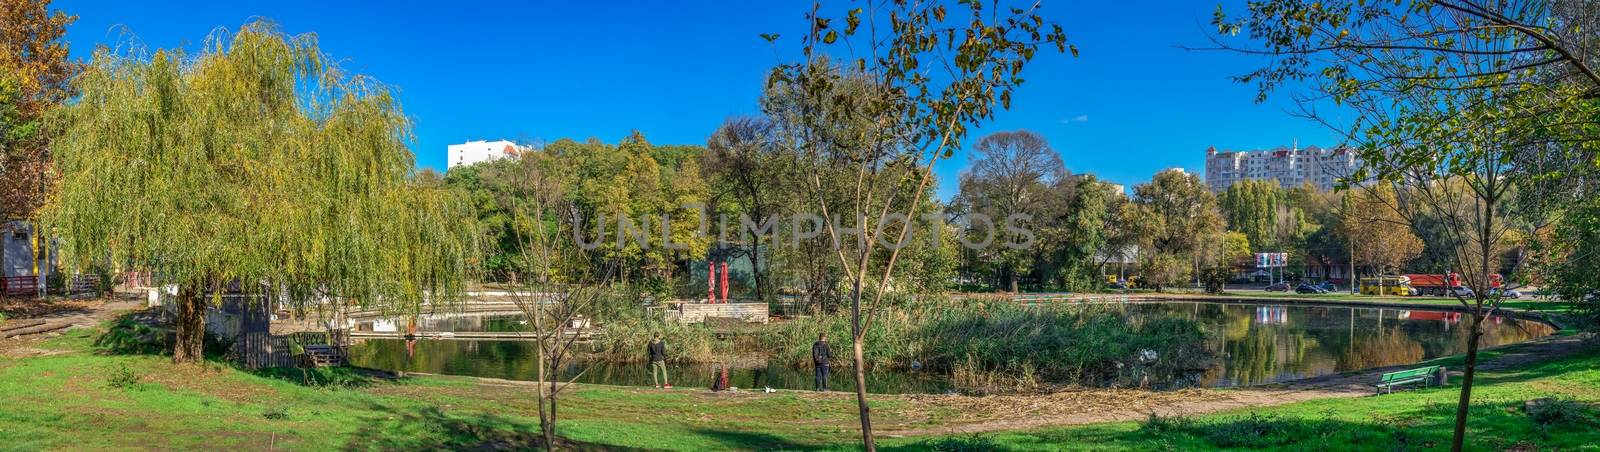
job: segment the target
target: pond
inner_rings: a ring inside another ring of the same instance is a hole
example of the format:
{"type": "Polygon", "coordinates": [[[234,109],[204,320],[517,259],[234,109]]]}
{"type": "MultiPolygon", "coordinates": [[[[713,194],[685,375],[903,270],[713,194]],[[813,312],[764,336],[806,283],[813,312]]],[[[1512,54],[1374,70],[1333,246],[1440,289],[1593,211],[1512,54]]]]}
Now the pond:
{"type": "MultiPolygon", "coordinates": [[[[1193,372],[1180,386],[1224,387],[1266,384],[1349,371],[1412,363],[1465,352],[1469,317],[1455,312],[1382,308],[1319,306],[1293,306],[1229,303],[1167,302],[1115,304],[1131,318],[1177,316],[1196,320],[1210,333],[1207,348],[1217,356],[1208,369],[1193,372]]],[[[357,365],[381,369],[526,380],[536,379],[531,342],[483,340],[418,340],[409,351],[405,341],[396,339],[367,339],[351,349],[351,361],[357,365]]],[[[812,369],[754,363],[729,369],[730,385],[745,390],[769,387],[781,389],[812,389],[812,369]]],[[[906,370],[875,369],[868,374],[869,393],[943,393],[952,389],[943,375],[906,370]]],[[[601,364],[566,369],[568,379],[585,369],[576,381],[601,384],[650,386],[651,377],[643,363],[601,364]]],[[[516,317],[503,315],[463,315],[421,319],[420,331],[514,331],[522,327],[516,317]]],[[[1486,320],[1484,347],[1520,342],[1552,334],[1554,329],[1547,324],[1501,316],[1486,320]]],[[[680,387],[709,387],[714,366],[708,364],[675,364],[668,368],[674,385],[680,387]]],[[[852,391],[854,387],[849,367],[836,366],[830,381],[835,391],[852,391]]],[[[395,321],[380,321],[358,325],[359,330],[395,331],[395,321]]]]}

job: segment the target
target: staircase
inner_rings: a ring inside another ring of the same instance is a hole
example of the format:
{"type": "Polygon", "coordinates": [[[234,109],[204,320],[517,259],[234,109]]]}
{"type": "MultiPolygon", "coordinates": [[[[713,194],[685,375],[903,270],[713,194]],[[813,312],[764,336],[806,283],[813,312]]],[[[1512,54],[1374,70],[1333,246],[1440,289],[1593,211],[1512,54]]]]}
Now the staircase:
{"type": "Polygon", "coordinates": [[[340,350],[328,345],[309,345],[305,347],[305,355],[307,363],[312,367],[339,367],[344,365],[345,361],[343,353],[340,350]]]}

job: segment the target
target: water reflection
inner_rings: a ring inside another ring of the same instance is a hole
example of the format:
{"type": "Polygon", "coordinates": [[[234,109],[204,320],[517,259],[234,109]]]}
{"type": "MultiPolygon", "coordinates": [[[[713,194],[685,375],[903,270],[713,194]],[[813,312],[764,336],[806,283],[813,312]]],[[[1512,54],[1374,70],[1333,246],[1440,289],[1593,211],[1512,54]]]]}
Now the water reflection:
{"type": "MultiPolygon", "coordinates": [[[[1236,304],[1190,303],[1130,305],[1129,310],[1140,315],[1189,315],[1217,333],[1210,347],[1220,352],[1220,359],[1198,379],[1200,386],[1221,387],[1263,384],[1385,366],[1406,364],[1465,352],[1470,317],[1456,312],[1406,310],[1383,308],[1359,308],[1304,306],[1268,306],[1236,304]]],[[[1485,320],[1483,342],[1486,347],[1523,341],[1552,334],[1553,328],[1545,324],[1497,316],[1485,320]]]]}
{"type": "MultiPolygon", "coordinates": [[[[1405,364],[1465,352],[1468,316],[1452,312],[1367,308],[1199,303],[1119,304],[1131,321],[1166,316],[1182,316],[1198,321],[1211,333],[1206,346],[1218,357],[1209,368],[1198,369],[1178,384],[1211,387],[1255,385],[1384,366],[1405,364]]],[[[529,380],[536,372],[530,343],[511,341],[419,340],[410,354],[404,340],[367,340],[352,350],[353,363],[374,368],[529,380]]],[[[760,364],[730,369],[730,384],[743,389],[811,389],[811,369],[760,364]]],[[[870,393],[944,392],[950,389],[945,379],[926,373],[877,369],[867,379],[870,393]]],[[[515,316],[458,316],[420,320],[421,331],[516,331],[522,327],[515,316]]],[[[1554,329],[1542,323],[1496,317],[1486,320],[1483,346],[1507,344],[1549,335],[1554,329]]],[[[644,364],[597,364],[578,379],[582,382],[649,386],[650,377],[644,364]]],[[[674,384],[681,387],[709,387],[712,373],[711,364],[679,364],[671,366],[674,384]]],[[[832,382],[834,390],[853,391],[853,379],[846,367],[834,370],[832,382]]],[[[370,322],[357,328],[381,332],[382,323],[370,322]]],[[[569,377],[579,369],[570,368],[569,377]]]]}
{"type": "MultiPolygon", "coordinates": [[[[351,359],[354,364],[365,367],[456,375],[465,375],[524,380],[535,380],[538,371],[533,355],[535,349],[532,343],[515,341],[439,340],[416,340],[415,354],[408,354],[406,341],[395,339],[368,339],[351,349],[351,359]]],[[[814,382],[810,368],[800,369],[777,364],[729,366],[729,385],[744,390],[760,390],[766,387],[782,389],[811,389],[814,382]]],[[[639,386],[649,386],[653,383],[645,363],[595,363],[569,366],[564,371],[564,380],[579,375],[578,382],[639,386]]],[[[951,390],[947,379],[929,373],[902,371],[873,371],[868,377],[868,391],[875,393],[942,393],[951,390]]],[[[707,363],[668,364],[671,384],[681,388],[710,388],[713,373],[721,366],[707,363]]],[[[848,367],[838,367],[830,375],[830,387],[836,391],[855,391],[854,376],[848,367]]]]}

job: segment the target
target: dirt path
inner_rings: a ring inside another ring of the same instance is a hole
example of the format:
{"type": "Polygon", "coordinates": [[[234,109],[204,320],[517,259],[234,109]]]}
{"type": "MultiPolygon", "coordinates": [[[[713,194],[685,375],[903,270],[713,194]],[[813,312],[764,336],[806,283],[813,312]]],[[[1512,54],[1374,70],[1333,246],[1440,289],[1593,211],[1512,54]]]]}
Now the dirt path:
{"type": "MultiPolygon", "coordinates": [[[[1193,389],[1163,392],[1096,389],[1059,392],[1047,395],[974,397],[951,395],[905,395],[917,408],[911,412],[929,412],[954,409],[958,417],[942,420],[949,425],[933,427],[896,429],[893,425],[881,431],[885,436],[917,436],[988,432],[1145,419],[1151,413],[1166,416],[1203,414],[1242,408],[1267,407],[1317,399],[1370,396],[1374,394],[1373,384],[1382,373],[1418,367],[1413,365],[1380,368],[1347,374],[1325,376],[1271,385],[1238,389],[1193,389]]],[[[1519,367],[1583,351],[1588,347],[1579,336],[1554,337],[1498,348],[1501,354],[1480,364],[1479,370],[1494,371],[1519,367]]],[[[1451,371],[1452,376],[1459,376],[1459,371],[1451,371]]]]}
{"type": "Polygon", "coordinates": [[[114,296],[105,298],[38,300],[8,300],[3,308],[8,314],[7,320],[0,324],[0,328],[12,325],[44,321],[40,328],[47,331],[0,339],[0,357],[23,357],[49,355],[61,352],[34,347],[35,343],[45,338],[53,337],[71,329],[82,328],[92,328],[125,312],[142,307],[141,299],[114,296]]]}

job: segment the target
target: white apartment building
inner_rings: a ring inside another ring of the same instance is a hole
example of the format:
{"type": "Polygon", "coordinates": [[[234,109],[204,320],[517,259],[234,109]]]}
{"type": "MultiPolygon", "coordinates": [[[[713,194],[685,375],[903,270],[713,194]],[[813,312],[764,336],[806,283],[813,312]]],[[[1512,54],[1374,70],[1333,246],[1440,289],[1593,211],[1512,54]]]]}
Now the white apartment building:
{"type": "MultiPolygon", "coordinates": [[[[1117,196],[1127,197],[1126,187],[1122,184],[1116,184],[1104,179],[1097,179],[1098,182],[1108,187],[1110,191],[1114,192],[1117,196]]],[[[1078,179],[1090,175],[1086,173],[1081,173],[1079,174],[1070,174],[1069,176],[1075,183],[1078,179]]]]}
{"type": "Polygon", "coordinates": [[[1213,147],[1207,149],[1205,181],[1210,189],[1215,192],[1223,191],[1236,182],[1243,180],[1276,180],[1282,187],[1296,187],[1309,183],[1320,190],[1332,190],[1340,178],[1351,176],[1360,165],[1360,161],[1353,150],[1346,148],[1321,148],[1314,146],[1302,149],[1296,146],[1254,151],[1219,151],[1213,147]]]}
{"type": "Polygon", "coordinates": [[[461,144],[448,145],[448,156],[447,169],[484,162],[519,156],[525,149],[508,140],[498,140],[494,141],[472,141],[461,144]]]}

